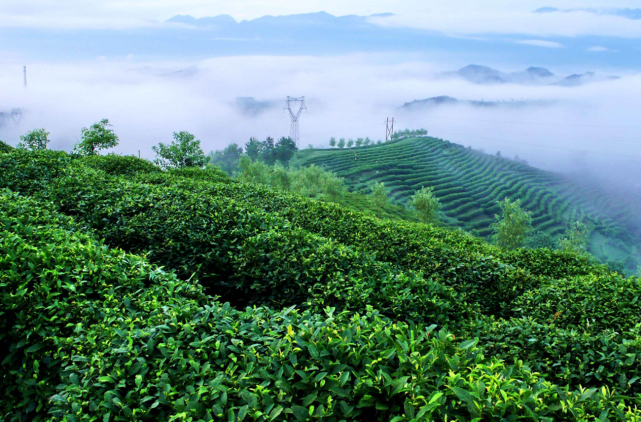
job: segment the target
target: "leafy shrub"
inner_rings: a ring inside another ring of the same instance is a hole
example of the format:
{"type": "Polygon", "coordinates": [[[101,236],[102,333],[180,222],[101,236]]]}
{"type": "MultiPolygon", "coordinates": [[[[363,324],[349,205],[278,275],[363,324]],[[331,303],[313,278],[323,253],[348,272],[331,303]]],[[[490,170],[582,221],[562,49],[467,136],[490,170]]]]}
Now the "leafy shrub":
{"type": "Polygon", "coordinates": [[[637,278],[626,279],[619,275],[612,273],[592,275],[552,281],[527,292],[515,300],[513,307],[524,317],[529,317],[541,323],[552,323],[564,327],[571,327],[588,332],[598,333],[607,329],[628,330],[639,324],[639,315],[641,315],[641,280],[637,278]]]}
{"type": "Polygon", "coordinates": [[[175,270],[183,277],[189,277],[195,272],[203,285],[213,294],[220,295],[236,304],[270,304],[276,306],[302,305],[322,307],[329,305],[360,311],[372,303],[378,303],[380,312],[396,318],[438,321],[443,324],[466,315],[465,304],[458,300],[452,289],[443,287],[438,280],[426,281],[418,274],[408,272],[404,274],[390,264],[376,261],[372,256],[287,224],[279,219],[244,203],[221,195],[194,193],[183,188],[181,183],[170,185],[150,185],[127,181],[85,170],[74,170],[48,193],[65,214],[72,215],[95,231],[111,245],[136,253],[146,252],[150,260],[175,270]]]}
{"type": "Polygon", "coordinates": [[[494,321],[490,319],[473,322],[468,330],[480,338],[479,343],[483,345],[484,353],[501,358],[508,362],[527,362],[530,367],[551,382],[563,385],[581,386],[585,388],[609,386],[628,395],[641,394],[641,327],[619,333],[611,330],[595,334],[573,329],[565,329],[555,324],[540,323],[528,318],[494,321]]]}
{"type": "Polygon", "coordinates": [[[170,168],[168,172],[171,178],[184,178],[205,181],[213,183],[231,183],[231,179],[229,177],[220,167],[209,165],[203,169],[195,167],[170,168]]]}
{"type": "Polygon", "coordinates": [[[28,151],[16,148],[9,153],[0,157],[0,188],[7,188],[27,195],[44,191],[50,182],[57,179],[69,166],[71,162],[71,158],[66,152],[45,150],[28,151]]]}
{"type": "Polygon", "coordinates": [[[150,162],[146,160],[131,156],[122,156],[114,154],[110,154],[105,156],[93,155],[89,155],[78,160],[82,165],[106,172],[107,174],[116,175],[131,176],[140,173],[149,173],[160,172],[161,170],[150,162]]]}
{"type": "Polygon", "coordinates": [[[11,152],[14,148],[10,145],[0,140],[0,153],[7,153],[11,152]]]}
{"type": "Polygon", "coordinates": [[[335,312],[331,309],[315,315],[289,309],[278,312],[263,308],[234,309],[204,296],[196,284],[185,282],[148,264],[144,258],[109,249],[90,237],[76,232],[72,221],[40,208],[44,205],[3,192],[0,202],[0,297],[3,313],[1,324],[5,374],[0,380],[5,392],[0,407],[9,420],[221,420],[241,420],[247,418],[268,421],[323,419],[329,421],[352,420],[370,421],[451,420],[510,420],[519,418],[592,420],[597,417],[639,420],[639,411],[629,408],[609,389],[570,391],[543,380],[525,364],[507,365],[498,359],[484,357],[474,339],[460,341],[446,331],[424,326],[386,321],[371,309],[361,315],[335,312]]]}

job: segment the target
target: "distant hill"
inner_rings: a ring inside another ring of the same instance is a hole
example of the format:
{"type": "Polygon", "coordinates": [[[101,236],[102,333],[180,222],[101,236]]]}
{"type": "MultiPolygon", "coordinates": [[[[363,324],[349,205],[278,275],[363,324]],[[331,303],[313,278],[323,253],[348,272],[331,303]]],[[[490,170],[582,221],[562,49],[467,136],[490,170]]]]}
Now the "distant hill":
{"type": "Polygon", "coordinates": [[[505,84],[510,83],[524,85],[551,85],[566,86],[570,87],[583,85],[589,83],[617,79],[617,76],[604,76],[598,75],[594,72],[589,72],[579,75],[571,75],[567,77],[563,77],[556,75],[547,69],[540,67],[530,67],[522,71],[507,73],[485,66],[471,64],[453,72],[446,72],[441,75],[445,77],[454,77],[463,79],[472,83],[488,85],[495,84],[505,84]]]}
{"type": "Polygon", "coordinates": [[[456,106],[460,105],[478,108],[513,108],[536,107],[549,106],[555,103],[552,101],[537,100],[511,101],[488,101],[466,100],[461,100],[447,96],[439,96],[421,100],[416,100],[406,103],[400,107],[402,110],[409,111],[421,110],[440,107],[443,106],[456,106]]]}
{"type": "Polygon", "coordinates": [[[523,162],[490,155],[439,139],[428,137],[402,139],[393,143],[348,149],[306,150],[299,152],[302,165],[316,164],[346,179],[351,190],[367,192],[374,182],[383,182],[391,191],[390,197],[396,203],[404,205],[421,186],[432,186],[436,195],[443,205],[443,219],[446,224],[474,232],[483,237],[491,236],[490,225],[499,209],[497,202],[507,197],[522,200],[523,207],[533,213],[533,225],[535,229],[554,236],[562,234],[573,221],[582,221],[591,229],[590,252],[603,259],[625,261],[630,271],[635,269],[641,258],[635,245],[641,244],[641,222],[638,218],[639,200],[634,195],[619,197],[593,183],[572,180],[565,176],[531,167],[523,162]]]}

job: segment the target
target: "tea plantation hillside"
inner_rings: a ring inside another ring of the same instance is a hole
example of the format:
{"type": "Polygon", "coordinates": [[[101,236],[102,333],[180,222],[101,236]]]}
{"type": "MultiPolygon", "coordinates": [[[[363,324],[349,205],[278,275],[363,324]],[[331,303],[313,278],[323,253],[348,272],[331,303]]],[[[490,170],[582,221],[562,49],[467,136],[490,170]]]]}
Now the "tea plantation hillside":
{"type": "Polygon", "coordinates": [[[0,154],[0,383],[0,421],[361,421],[411,422],[426,421],[641,421],[641,278],[625,278],[581,254],[543,249],[502,250],[464,232],[425,224],[377,218],[345,208],[261,186],[236,182],[218,168],[187,168],[162,170],[141,159],[111,155],[85,157],[54,151],[14,150],[0,154]]]}
{"type": "Polygon", "coordinates": [[[589,251],[596,256],[624,261],[629,269],[636,269],[639,256],[636,246],[641,243],[641,222],[638,218],[638,206],[620,198],[614,199],[598,188],[574,183],[557,174],[537,169],[521,162],[490,155],[439,139],[428,137],[403,138],[391,143],[347,149],[305,150],[299,152],[299,165],[316,164],[344,178],[350,189],[367,191],[374,182],[383,182],[391,192],[391,200],[404,205],[419,188],[431,186],[441,203],[445,223],[487,237],[491,234],[490,224],[500,211],[497,202],[506,198],[521,199],[523,208],[532,212],[534,229],[556,235],[563,233],[575,221],[584,222],[592,232],[589,251]]]}

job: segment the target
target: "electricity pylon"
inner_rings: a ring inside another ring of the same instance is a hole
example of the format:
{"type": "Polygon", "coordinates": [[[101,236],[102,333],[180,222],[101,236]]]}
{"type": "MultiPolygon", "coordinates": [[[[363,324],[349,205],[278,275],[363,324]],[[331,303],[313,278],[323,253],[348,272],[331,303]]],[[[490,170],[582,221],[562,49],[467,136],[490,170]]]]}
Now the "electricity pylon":
{"type": "Polygon", "coordinates": [[[299,146],[300,135],[299,130],[299,119],[303,110],[307,110],[305,102],[305,97],[296,98],[288,96],[285,109],[289,111],[290,116],[291,120],[290,137],[295,143],[298,148],[299,146]],[[296,102],[300,104],[297,111],[294,111],[296,107],[295,106],[296,102]]]}

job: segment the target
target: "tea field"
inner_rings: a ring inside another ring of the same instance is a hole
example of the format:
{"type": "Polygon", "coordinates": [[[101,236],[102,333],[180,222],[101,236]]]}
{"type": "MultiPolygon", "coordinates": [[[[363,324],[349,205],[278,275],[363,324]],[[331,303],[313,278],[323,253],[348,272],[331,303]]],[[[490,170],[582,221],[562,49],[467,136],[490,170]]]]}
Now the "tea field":
{"type": "MultiPolygon", "coordinates": [[[[239,183],[214,167],[161,170],[145,160],[114,155],[83,157],[62,152],[11,150],[0,155],[0,410],[1,421],[407,421],[641,421],[641,278],[620,276],[582,254],[544,249],[502,250],[462,231],[396,219],[379,219],[367,214],[258,185],[239,183]]],[[[520,181],[537,180],[552,193],[531,202],[548,204],[561,195],[553,175],[532,170],[520,181]]],[[[439,146],[419,147],[420,140],[380,147],[435,149],[439,146]]],[[[320,153],[309,160],[354,155],[354,151],[320,153]]],[[[596,220],[588,210],[576,209],[605,227],[616,227],[616,220],[596,220]]],[[[354,183],[361,183],[381,169],[371,167],[367,176],[354,174],[354,183]]],[[[488,173],[504,174],[510,166],[497,163],[488,173]]],[[[437,153],[464,159],[458,147],[437,153]]],[[[399,182],[393,194],[402,199],[404,185],[399,182]]],[[[492,207],[479,192],[475,202],[492,207]]]]}
{"type": "Polygon", "coordinates": [[[345,149],[305,150],[299,152],[299,165],[305,166],[315,164],[344,178],[351,190],[367,192],[374,182],[383,182],[390,191],[390,199],[397,204],[405,204],[419,188],[431,186],[442,205],[443,220],[448,226],[458,227],[486,238],[491,235],[490,225],[500,210],[497,202],[507,197],[521,200],[523,208],[532,213],[534,229],[557,237],[565,231],[572,222],[579,221],[587,225],[591,232],[589,252],[605,261],[614,260],[622,261],[629,271],[635,271],[641,258],[637,247],[641,242],[641,221],[638,217],[639,201],[635,198],[621,198],[591,184],[574,181],[558,174],[537,169],[522,162],[490,155],[433,137],[411,137],[384,144],[345,149]]]}

